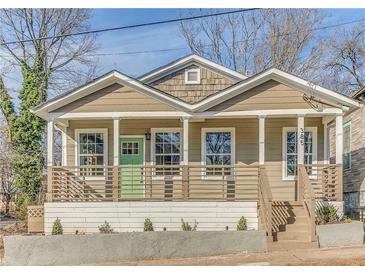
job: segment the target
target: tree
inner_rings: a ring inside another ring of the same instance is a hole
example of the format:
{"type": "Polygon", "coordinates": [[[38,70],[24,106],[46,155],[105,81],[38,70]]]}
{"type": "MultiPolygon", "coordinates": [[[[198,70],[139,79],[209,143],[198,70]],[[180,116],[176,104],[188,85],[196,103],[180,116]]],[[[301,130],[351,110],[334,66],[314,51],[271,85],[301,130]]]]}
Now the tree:
{"type": "Polygon", "coordinates": [[[63,83],[67,82],[71,76],[77,75],[81,65],[91,65],[91,60],[87,59],[86,55],[95,49],[95,36],[91,35],[75,36],[63,36],[69,34],[89,29],[88,20],[91,12],[86,9],[3,9],[0,13],[0,41],[3,46],[3,50],[10,54],[12,63],[20,68],[23,80],[21,89],[18,98],[20,102],[19,111],[16,110],[14,101],[0,78],[0,108],[6,120],[8,128],[7,136],[14,153],[14,163],[17,174],[17,185],[23,195],[21,200],[34,200],[39,189],[44,167],[44,155],[42,147],[45,125],[44,121],[31,113],[30,109],[47,100],[47,92],[51,86],[56,87],[61,77],[63,83]],[[50,39],[41,39],[45,37],[50,37],[50,39]],[[23,41],[30,38],[30,42],[23,41]],[[16,43],[7,43],[14,40],[16,43]]]}
{"type": "Polygon", "coordinates": [[[321,40],[313,29],[320,25],[324,17],[319,10],[307,9],[262,9],[254,11],[207,18],[191,21],[182,22],[180,26],[181,33],[192,51],[207,58],[240,72],[252,75],[268,68],[273,67],[297,74],[309,77],[318,68],[323,51],[321,40]]]}
{"type": "Polygon", "coordinates": [[[344,29],[337,31],[335,36],[331,37],[327,43],[329,52],[326,59],[324,67],[327,73],[324,77],[323,82],[330,86],[333,89],[341,93],[350,94],[355,90],[359,89],[365,85],[365,23],[361,23],[354,26],[348,30],[344,29]]]}

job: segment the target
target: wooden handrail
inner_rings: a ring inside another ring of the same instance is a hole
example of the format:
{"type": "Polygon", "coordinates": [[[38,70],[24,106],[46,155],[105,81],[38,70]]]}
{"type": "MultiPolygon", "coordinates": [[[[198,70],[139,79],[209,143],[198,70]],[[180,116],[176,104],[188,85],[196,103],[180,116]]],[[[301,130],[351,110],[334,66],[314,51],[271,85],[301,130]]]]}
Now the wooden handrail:
{"type": "Polygon", "coordinates": [[[263,227],[266,231],[269,240],[271,241],[273,240],[272,235],[272,197],[271,188],[268,182],[268,180],[265,167],[261,166],[259,169],[259,182],[258,186],[259,192],[259,209],[260,219],[262,223],[263,227]]]}
{"type": "Polygon", "coordinates": [[[299,188],[303,190],[301,193],[301,198],[308,221],[310,228],[310,239],[311,241],[315,241],[315,195],[313,190],[312,183],[310,182],[308,174],[305,166],[303,165],[298,165],[298,180],[299,188]]]}

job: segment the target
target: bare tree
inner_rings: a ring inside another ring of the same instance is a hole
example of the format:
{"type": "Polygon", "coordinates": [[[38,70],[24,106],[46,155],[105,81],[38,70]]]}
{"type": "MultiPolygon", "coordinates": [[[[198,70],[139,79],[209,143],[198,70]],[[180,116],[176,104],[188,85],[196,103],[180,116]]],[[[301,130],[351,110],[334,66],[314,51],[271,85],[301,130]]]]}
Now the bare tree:
{"type": "Polygon", "coordinates": [[[360,23],[348,30],[344,29],[337,31],[333,37],[331,37],[327,43],[329,52],[326,59],[324,67],[327,73],[323,77],[322,81],[328,85],[333,89],[344,94],[349,94],[365,85],[365,23],[360,23]]]}
{"type": "Polygon", "coordinates": [[[182,34],[190,48],[194,52],[235,70],[245,73],[254,74],[270,67],[274,67],[301,75],[309,76],[314,69],[318,67],[322,52],[321,40],[313,29],[320,25],[324,17],[318,10],[308,9],[262,9],[249,12],[209,18],[181,23],[180,28],[182,34]]]}
{"type": "Polygon", "coordinates": [[[0,12],[0,42],[5,43],[14,41],[17,43],[5,44],[2,46],[3,52],[9,55],[6,60],[12,64],[21,66],[25,64],[31,67],[36,61],[41,63],[47,81],[46,86],[53,90],[63,91],[76,83],[78,83],[89,80],[93,75],[95,69],[94,60],[86,54],[93,52],[96,48],[95,35],[67,36],[63,35],[89,30],[90,9],[2,9],[0,12]],[[49,39],[41,39],[39,38],[50,37],[49,39]],[[29,42],[24,42],[24,40],[32,40],[29,42]]]}

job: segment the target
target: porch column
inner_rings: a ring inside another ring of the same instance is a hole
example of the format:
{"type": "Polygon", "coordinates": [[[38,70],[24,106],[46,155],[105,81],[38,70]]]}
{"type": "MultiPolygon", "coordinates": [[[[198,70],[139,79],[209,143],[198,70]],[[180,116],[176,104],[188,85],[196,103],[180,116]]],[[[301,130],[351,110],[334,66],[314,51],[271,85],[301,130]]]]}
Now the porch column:
{"type": "Polygon", "coordinates": [[[62,157],[61,155],[62,161],[62,166],[67,166],[67,127],[60,127],[62,143],[62,157]]]}
{"type": "Polygon", "coordinates": [[[47,124],[47,188],[46,199],[48,202],[52,202],[52,168],[53,164],[54,144],[54,122],[53,120],[49,120],[47,124]]]}
{"type": "Polygon", "coordinates": [[[265,163],[265,117],[266,116],[262,115],[260,116],[259,117],[259,165],[264,165],[265,163]]]}
{"type": "Polygon", "coordinates": [[[298,119],[297,128],[297,166],[305,164],[304,163],[304,115],[298,115],[297,121],[298,119]]]}
{"type": "Polygon", "coordinates": [[[189,146],[189,142],[188,138],[189,134],[189,119],[186,117],[184,117],[183,120],[183,163],[184,165],[188,165],[189,157],[188,159],[189,146]]]}
{"type": "Polygon", "coordinates": [[[343,158],[343,118],[342,114],[338,114],[337,116],[336,114],[336,164],[341,164],[342,166],[343,158]]]}
{"type": "Polygon", "coordinates": [[[113,118],[113,165],[115,166],[119,166],[119,153],[120,153],[119,149],[119,145],[120,127],[120,119],[118,118],[113,118]]]}

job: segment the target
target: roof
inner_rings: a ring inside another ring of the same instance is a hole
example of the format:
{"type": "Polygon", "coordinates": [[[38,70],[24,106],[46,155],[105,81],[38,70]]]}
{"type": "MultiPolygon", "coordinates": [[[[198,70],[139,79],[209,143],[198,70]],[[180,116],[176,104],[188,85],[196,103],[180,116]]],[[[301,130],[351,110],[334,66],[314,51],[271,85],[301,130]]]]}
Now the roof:
{"type": "Polygon", "coordinates": [[[308,93],[325,102],[336,105],[340,107],[345,106],[351,109],[355,109],[360,107],[360,103],[356,100],[319,86],[313,84],[292,74],[280,70],[275,68],[271,68],[248,78],[245,76],[241,75],[242,79],[229,87],[216,93],[206,97],[200,101],[192,104],[185,102],[180,99],[151,86],[141,80],[146,79],[153,79],[154,75],[161,74],[163,69],[171,70],[174,63],[178,68],[183,60],[188,60],[185,58],[191,58],[196,59],[197,55],[190,55],[151,72],[139,79],[134,78],[115,70],[109,72],[99,77],[88,83],[45,102],[39,105],[32,110],[38,117],[46,118],[48,113],[110,85],[116,83],[129,87],[141,93],[152,97],[179,110],[189,112],[198,112],[205,111],[220,103],[245,92],[269,80],[274,80],[291,87],[304,93],[308,93]]]}
{"type": "Polygon", "coordinates": [[[356,99],[358,98],[365,93],[365,86],[362,87],[354,92],[355,93],[351,94],[351,97],[356,99]]]}
{"type": "Polygon", "coordinates": [[[193,64],[197,64],[204,67],[214,71],[236,81],[240,81],[248,78],[245,75],[214,62],[202,57],[195,54],[191,54],[175,60],[167,64],[152,70],[149,72],[138,77],[142,82],[150,83],[162,78],[168,74],[170,74],[175,71],[180,70],[184,68],[193,64]]]}

